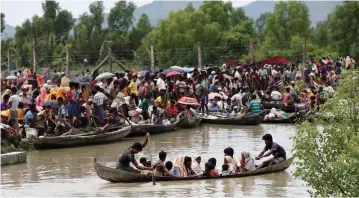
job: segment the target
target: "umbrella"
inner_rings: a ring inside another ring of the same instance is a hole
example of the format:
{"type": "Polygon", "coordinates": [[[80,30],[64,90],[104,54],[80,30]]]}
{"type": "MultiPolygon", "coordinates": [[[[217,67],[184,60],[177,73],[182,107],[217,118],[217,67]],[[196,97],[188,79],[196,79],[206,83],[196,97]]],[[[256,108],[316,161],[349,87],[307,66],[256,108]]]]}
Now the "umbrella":
{"type": "Polygon", "coordinates": [[[6,80],[14,80],[18,78],[15,76],[8,76],[7,75],[6,80]]]}
{"type": "Polygon", "coordinates": [[[183,68],[179,66],[171,66],[170,69],[172,69],[176,71],[183,72],[184,68],[183,68]]]}
{"type": "Polygon", "coordinates": [[[17,82],[20,83],[24,82],[25,81],[31,81],[31,80],[35,81],[35,79],[33,78],[25,78],[21,77],[23,78],[17,78],[17,82]]]}
{"type": "Polygon", "coordinates": [[[147,73],[151,73],[148,71],[144,70],[137,73],[141,76],[145,76],[147,73]]]}
{"type": "Polygon", "coordinates": [[[184,96],[182,97],[178,100],[178,103],[189,105],[198,105],[198,102],[195,98],[187,97],[184,96]]]}
{"type": "Polygon", "coordinates": [[[193,72],[195,68],[193,67],[189,68],[184,68],[183,71],[187,73],[189,73],[193,72]]]}
{"type": "Polygon", "coordinates": [[[97,76],[95,80],[99,80],[111,78],[115,76],[115,74],[108,72],[104,72],[106,73],[103,73],[97,76]]]}
{"type": "Polygon", "coordinates": [[[167,73],[175,71],[178,72],[182,73],[183,71],[182,67],[181,69],[177,68],[171,68],[167,69],[161,73],[167,74],[167,73]]]}
{"type": "Polygon", "coordinates": [[[59,104],[58,104],[57,100],[50,100],[46,102],[44,102],[42,106],[45,107],[49,107],[55,109],[59,108],[59,104]]]}
{"type": "Polygon", "coordinates": [[[216,97],[220,97],[222,96],[218,93],[210,93],[209,96],[209,100],[211,100],[215,98],[216,97]]]}
{"type": "Polygon", "coordinates": [[[72,82],[79,83],[81,85],[91,85],[91,81],[90,83],[91,79],[89,77],[85,76],[76,76],[78,77],[74,77],[71,81],[72,82]]]}
{"type": "Polygon", "coordinates": [[[167,73],[166,77],[177,76],[177,75],[181,75],[181,73],[176,71],[172,71],[172,72],[167,73]]]}

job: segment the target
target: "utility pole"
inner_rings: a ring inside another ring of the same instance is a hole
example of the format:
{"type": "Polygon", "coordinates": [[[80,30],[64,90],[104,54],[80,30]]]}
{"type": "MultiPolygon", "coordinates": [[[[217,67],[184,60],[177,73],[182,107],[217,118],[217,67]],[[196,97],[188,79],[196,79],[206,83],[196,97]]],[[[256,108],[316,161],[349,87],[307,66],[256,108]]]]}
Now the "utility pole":
{"type": "Polygon", "coordinates": [[[36,51],[35,47],[36,49],[35,42],[34,40],[33,43],[33,71],[36,72],[37,62],[36,51]]]}
{"type": "Polygon", "coordinates": [[[151,50],[151,68],[152,72],[155,72],[155,56],[154,51],[154,47],[151,43],[150,49],[151,47],[150,52],[151,50]]]}
{"type": "Polygon", "coordinates": [[[69,48],[66,44],[66,75],[69,75],[69,48]]]}
{"type": "Polygon", "coordinates": [[[112,51],[110,42],[108,42],[108,58],[109,56],[108,61],[109,67],[111,74],[112,72],[112,51]]]}
{"type": "Polygon", "coordinates": [[[252,63],[254,63],[255,60],[254,55],[255,51],[254,53],[254,43],[252,39],[250,41],[250,58],[252,63]]]}
{"type": "Polygon", "coordinates": [[[9,71],[8,75],[10,75],[11,67],[10,53],[10,49],[8,49],[8,73],[9,71]]]}
{"type": "Polygon", "coordinates": [[[198,57],[198,65],[201,70],[202,68],[202,56],[201,43],[199,42],[197,43],[198,57]]]}

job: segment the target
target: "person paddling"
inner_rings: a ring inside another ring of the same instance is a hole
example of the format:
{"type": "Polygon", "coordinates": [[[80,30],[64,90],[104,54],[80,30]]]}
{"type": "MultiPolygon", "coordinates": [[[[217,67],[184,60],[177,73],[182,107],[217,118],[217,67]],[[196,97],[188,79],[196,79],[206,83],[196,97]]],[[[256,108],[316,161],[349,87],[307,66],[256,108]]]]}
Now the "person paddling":
{"type": "Polygon", "coordinates": [[[118,162],[116,166],[116,169],[120,169],[125,171],[137,173],[140,173],[140,170],[148,170],[152,171],[154,169],[150,167],[145,167],[138,165],[134,156],[136,154],[142,151],[143,148],[147,145],[150,134],[148,132],[146,135],[146,138],[143,144],[136,142],[138,143],[135,143],[129,148],[124,151],[119,158],[118,162]],[[130,161],[133,165],[136,169],[130,166],[130,161]]]}
{"type": "Polygon", "coordinates": [[[267,157],[271,155],[275,156],[265,161],[259,166],[258,165],[258,169],[261,168],[266,167],[270,165],[276,164],[282,161],[286,160],[286,152],[282,146],[275,142],[273,142],[273,139],[271,134],[266,134],[262,137],[262,141],[263,139],[265,143],[265,146],[262,152],[254,159],[259,160],[262,158],[267,157]],[[269,150],[266,154],[264,153],[269,150]]]}

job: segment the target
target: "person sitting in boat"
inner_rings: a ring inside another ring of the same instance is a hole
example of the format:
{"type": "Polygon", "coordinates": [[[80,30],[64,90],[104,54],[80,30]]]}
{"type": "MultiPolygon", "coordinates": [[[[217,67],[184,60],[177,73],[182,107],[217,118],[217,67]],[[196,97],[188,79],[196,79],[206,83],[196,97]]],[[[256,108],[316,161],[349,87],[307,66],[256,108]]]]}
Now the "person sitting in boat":
{"type": "Polygon", "coordinates": [[[101,131],[103,131],[107,128],[112,124],[116,124],[117,125],[123,123],[123,120],[120,119],[125,117],[123,116],[118,112],[116,108],[111,108],[110,113],[105,119],[105,125],[102,127],[97,128],[101,131]]]}
{"type": "Polygon", "coordinates": [[[29,107],[29,111],[26,113],[25,118],[25,125],[28,125],[30,127],[34,127],[36,125],[37,117],[37,112],[36,105],[34,104],[30,104],[29,107]]]}
{"type": "Polygon", "coordinates": [[[215,158],[210,158],[209,160],[208,158],[208,163],[212,164],[214,166],[213,170],[215,171],[216,175],[216,176],[220,175],[220,171],[216,166],[216,162],[217,162],[215,158]]]}
{"type": "Polygon", "coordinates": [[[154,176],[173,176],[172,173],[168,170],[167,169],[165,166],[166,154],[167,156],[166,152],[162,151],[159,154],[159,162],[158,162],[153,165],[154,171],[154,176]]]}
{"type": "Polygon", "coordinates": [[[225,156],[224,159],[224,164],[228,165],[229,169],[228,170],[230,174],[236,174],[237,170],[236,166],[234,165],[234,161],[232,157],[230,156],[225,156]]]}
{"type": "MultiPolygon", "coordinates": [[[[249,112],[250,110],[249,114],[252,115],[260,114],[261,112],[262,107],[260,102],[256,100],[256,96],[254,95],[252,95],[252,99],[249,105],[249,112]]],[[[248,116],[248,113],[247,114],[248,116]]]]}
{"type": "Polygon", "coordinates": [[[227,176],[231,174],[229,170],[229,165],[227,164],[223,164],[222,167],[222,171],[221,176],[227,176]]]}
{"type": "Polygon", "coordinates": [[[255,163],[253,158],[251,157],[249,152],[245,152],[245,151],[241,153],[241,157],[240,162],[239,171],[242,172],[254,171],[255,169],[255,163]]]}
{"type": "Polygon", "coordinates": [[[176,176],[181,177],[185,177],[196,176],[196,173],[192,170],[191,166],[192,164],[192,160],[190,157],[186,156],[185,157],[181,156],[182,157],[176,157],[173,162],[173,175],[176,176]]]}
{"type": "Polygon", "coordinates": [[[150,118],[149,115],[148,111],[149,109],[149,105],[148,101],[152,100],[151,99],[151,95],[150,94],[146,94],[145,98],[141,101],[140,106],[140,107],[142,110],[142,115],[144,120],[146,120],[150,118]]]}
{"type": "Polygon", "coordinates": [[[179,111],[176,105],[174,104],[176,103],[175,100],[171,100],[170,106],[167,107],[167,111],[170,117],[170,121],[171,119],[172,121],[176,119],[178,115],[179,111]]]}
{"type": "Polygon", "coordinates": [[[155,106],[154,105],[151,113],[151,123],[158,125],[161,125],[162,123],[162,121],[164,118],[163,110],[159,107],[155,106]]]}
{"type": "Polygon", "coordinates": [[[138,142],[133,144],[130,148],[128,148],[123,152],[119,158],[118,162],[116,166],[116,169],[120,169],[125,171],[137,173],[140,173],[140,170],[148,170],[152,171],[154,169],[150,167],[143,167],[141,166],[137,163],[134,155],[142,151],[143,148],[147,145],[148,139],[150,134],[148,133],[147,132],[145,140],[143,144],[139,143],[138,142]],[[133,163],[132,164],[136,169],[130,166],[130,163],[133,163]]]}
{"type": "Polygon", "coordinates": [[[271,93],[271,100],[275,102],[279,102],[278,103],[282,100],[282,94],[280,93],[278,88],[274,88],[274,89],[271,93]]]}
{"type": "Polygon", "coordinates": [[[286,160],[286,152],[282,146],[275,142],[273,142],[273,139],[271,134],[266,134],[262,137],[262,141],[263,139],[265,143],[265,146],[262,152],[254,159],[259,160],[262,158],[267,157],[271,155],[273,155],[273,158],[269,158],[271,159],[264,161],[260,166],[259,164],[258,168],[268,167],[267,166],[279,163],[280,162],[286,160]],[[265,153],[265,152],[269,150],[269,152],[265,153]]]}
{"type": "Polygon", "coordinates": [[[168,172],[172,174],[170,175],[173,175],[172,167],[173,169],[173,163],[171,161],[167,161],[165,164],[165,166],[168,172]]]}
{"type": "Polygon", "coordinates": [[[139,161],[140,161],[140,165],[141,163],[143,167],[147,167],[146,166],[147,159],[145,157],[141,157],[139,161]]]}
{"type": "Polygon", "coordinates": [[[218,176],[217,172],[215,170],[215,165],[211,164],[213,163],[208,162],[206,163],[205,164],[205,170],[203,174],[204,177],[214,177],[218,176]]]}
{"type": "Polygon", "coordinates": [[[290,93],[290,87],[287,87],[286,89],[286,93],[284,95],[282,99],[283,111],[288,112],[293,112],[295,111],[295,107],[293,106],[294,102],[294,99],[290,93]]]}
{"type": "Polygon", "coordinates": [[[212,99],[209,101],[208,107],[210,111],[218,111],[219,110],[219,106],[218,106],[216,98],[212,99]]]}
{"type": "Polygon", "coordinates": [[[193,171],[198,175],[202,175],[203,173],[203,171],[200,166],[201,161],[201,157],[200,156],[196,156],[198,157],[195,157],[191,166],[193,171]]]}

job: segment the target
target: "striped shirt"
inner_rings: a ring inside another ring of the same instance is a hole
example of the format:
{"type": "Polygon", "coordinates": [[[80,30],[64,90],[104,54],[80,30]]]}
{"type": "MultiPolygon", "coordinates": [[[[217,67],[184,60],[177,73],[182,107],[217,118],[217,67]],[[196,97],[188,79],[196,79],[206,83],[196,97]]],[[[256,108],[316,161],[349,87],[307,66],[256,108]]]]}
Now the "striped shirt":
{"type": "Polygon", "coordinates": [[[250,108],[253,114],[259,114],[261,112],[260,103],[259,101],[253,100],[250,102],[250,108]]]}

